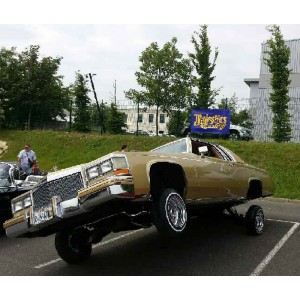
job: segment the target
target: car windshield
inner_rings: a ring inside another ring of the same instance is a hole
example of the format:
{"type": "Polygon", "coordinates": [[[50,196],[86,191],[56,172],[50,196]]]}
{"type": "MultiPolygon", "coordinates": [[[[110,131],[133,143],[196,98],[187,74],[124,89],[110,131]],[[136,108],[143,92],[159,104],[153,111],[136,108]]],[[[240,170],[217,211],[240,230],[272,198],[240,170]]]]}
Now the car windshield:
{"type": "Polygon", "coordinates": [[[161,153],[186,153],[187,151],[187,144],[186,139],[182,139],[177,141],[176,141],[162,146],[158,148],[152,150],[152,152],[161,153]]]}
{"type": "Polygon", "coordinates": [[[10,166],[8,164],[0,163],[0,187],[6,187],[10,186],[11,182],[11,180],[9,174],[10,166]]]}

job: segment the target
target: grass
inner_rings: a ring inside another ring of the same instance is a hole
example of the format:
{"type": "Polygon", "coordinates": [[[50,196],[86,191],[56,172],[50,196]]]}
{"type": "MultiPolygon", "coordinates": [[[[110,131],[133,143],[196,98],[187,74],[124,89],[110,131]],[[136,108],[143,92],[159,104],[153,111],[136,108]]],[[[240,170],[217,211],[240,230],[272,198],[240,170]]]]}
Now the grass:
{"type": "Polygon", "coordinates": [[[123,144],[127,144],[130,150],[146,151],[154,148],[166,142],[173,140],[172,138],[159,137],[155,138],[147,136],[119,135],[100,135],[97,133],[73,133],[53,131],[12,131],[0,130],[0,140],[6,141],[9,150],[3,155],[1,159],[6,161],[10,160],[15,161],[20,150],[24,148],[24,143],[29,143],[37,155],[39,164],[42,170],[49,171],[55,164],[59,169],[83,163],[88,162],[111,152],[120,150],[123,144]]]}
{"type": "MultiPolygon", "coordinates": [[[[51,131],[12,131],[0,130],[0,140],[6,141],[8,148],[7,152],[0,157],[1,160],[11,160],[15,161],[20,150],[24,148],[24,143],[30,143],[33,149],[37,154],[39,163],[42,170],[48,171],[56,164],[59,169],[91,161],[97,158],[114,151],[120,150],[122,144],[127,144],[130,150],[145,151],[152,149],[167,142],[174,140],[174,138],[125,135],[100,135],[97,133],[90,133],[86,134],[51,131]]],[[[210,140],[224,146],[230,149],[248,163],[267,170],[272,178],[276,190],[275,197],[295,199],[300,199],[300,144],[283,144],[273,143],[219,140],[210,140]]]]}

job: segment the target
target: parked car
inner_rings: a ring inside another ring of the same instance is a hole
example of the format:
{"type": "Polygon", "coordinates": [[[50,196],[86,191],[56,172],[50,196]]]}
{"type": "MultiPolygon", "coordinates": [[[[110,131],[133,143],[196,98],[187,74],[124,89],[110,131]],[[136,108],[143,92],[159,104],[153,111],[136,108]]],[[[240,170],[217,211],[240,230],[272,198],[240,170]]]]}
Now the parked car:
{"type": "Polygon", "coordinates": [[[142,130],[138,130],[138,132],[136,131],[127,131],[126,134],[140,135],[144,135],[151,136],[151,134],[147,131],[142,130]]]}
{"type": "MultiPolygon", "coordinates": [[[[168,143],[149,152],[114,152],[88,163],[72,167],[48,174],[46,178],[30,191],[12,200],[12,208],[13,218],[5,222],[4,226],[9,237],[30,237],[45,236],[55,233],[55,247],[61,258],[69,263],[77,263],[89,257],[91,253],[93,243],[98,243],[106,235],[113,232],[143,228],[155,225],[158,231],[165,236],[176,236],[185,232],[189,215],[196,215],[210,208],[219,212],[225,209],[235,215],[235,206],[256,198],[270,196],[274,191],[272,182],[266,171],[248,164],[231,151],[219,145],[188,137],[168,143]]],[[[264,226],[264,215],[260,206],[252,205],[246,215],[246,227],[248,232],[257,235],[262,234],[264,226]]]]}
{"type": "MultiPolygon", "coordinates": [[[[242,126],[230,124],[230,133],[225,135],[221,135],[225,138],[232,140],[246,140],[248,141],[253,139],[253,136],[250,129],[242,126]]],[[[189,135],[190,133],[190,125],[186,125],[182,131],[182,135],[185,136],[189,135]]],[[[202,136],[211,136],[215,139],[216,135],[210,134],[202,134],[202,136]]]]}
{"type": "Polygon", "coordinates": [[[249,128],[246,128],[242,126],[230,124],[230,133],[228,137],[229,139],[234,140],[252,140],[253,138],[251,131],[249,128]]]}
{"type": "Polygon", "coordinates": [[[0,162],[0,225],[2,225],[3,221],[7,219],[12,217],[11,210],[11,200],[17,196],[30,190],[35,186],[42,177],[43,176],[26,176],[17,162],[0,162]]]}

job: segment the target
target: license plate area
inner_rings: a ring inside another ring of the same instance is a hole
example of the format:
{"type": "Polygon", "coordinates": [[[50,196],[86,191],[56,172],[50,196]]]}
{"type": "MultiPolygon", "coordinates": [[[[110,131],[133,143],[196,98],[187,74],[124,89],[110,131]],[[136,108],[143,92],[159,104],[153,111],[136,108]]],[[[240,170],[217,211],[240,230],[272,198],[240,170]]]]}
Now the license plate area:
{"type": "Polygon", "coordinates": [[[37,225],[52,219],[54,217],[53,208],[52,204],[47,205],[49,206],[45,206],[35,211],[32,211],[32,219],[31,217],[32,223],[33,225],[37,225]]]}

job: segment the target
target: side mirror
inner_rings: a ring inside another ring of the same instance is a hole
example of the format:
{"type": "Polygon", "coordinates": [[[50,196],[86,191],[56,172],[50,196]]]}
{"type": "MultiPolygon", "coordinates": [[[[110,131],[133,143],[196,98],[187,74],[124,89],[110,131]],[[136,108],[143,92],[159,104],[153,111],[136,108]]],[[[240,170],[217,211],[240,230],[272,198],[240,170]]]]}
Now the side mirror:
{"type": "Polygon", "coordinates": [[[200,146],[202,147],[198,147],[198,150],[200,154],[203,153],[209,152],[208,151],[208,147],[206,146],[200,146]]]}
{"type": "Polygon", "coordinates": [[[206,146],[200,146],[202,147],[198,147],[199,155],[200,153],[201,157],[204,157],[206,155],[204,154],[208,152],[208,147],[206,146]]]}

